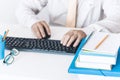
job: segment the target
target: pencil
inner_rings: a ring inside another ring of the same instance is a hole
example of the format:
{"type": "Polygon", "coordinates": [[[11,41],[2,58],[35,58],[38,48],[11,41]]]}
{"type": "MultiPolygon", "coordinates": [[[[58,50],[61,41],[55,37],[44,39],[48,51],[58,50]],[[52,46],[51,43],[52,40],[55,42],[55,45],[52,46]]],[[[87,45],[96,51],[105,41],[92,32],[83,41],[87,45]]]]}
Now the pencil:
{"type": "Polygon", "coordinates": [[[106,35],[96,46],[94,49],[96,49],[107,39],[108,35],[106,35]]]}
{"type": "Polygon", "coordinates": [[[8,34],[9,30],[5,31],[5,33],[3,37],[2,41],[4,41],[8,34]]]}

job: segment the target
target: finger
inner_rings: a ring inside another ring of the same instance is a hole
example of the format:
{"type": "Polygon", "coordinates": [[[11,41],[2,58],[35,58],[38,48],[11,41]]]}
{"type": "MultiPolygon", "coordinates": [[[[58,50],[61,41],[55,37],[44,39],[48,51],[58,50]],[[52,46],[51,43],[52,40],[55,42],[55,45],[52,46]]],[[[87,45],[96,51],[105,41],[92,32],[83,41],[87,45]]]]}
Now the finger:
{"type": "Polygon", "coordinates": [[[44,25],[43,25],[39,23],[37,25],[43,39],[46,35],[44,29],[44,25]]]}
{"type": "Polygon", "coordinates": [[[82,38],[80,37],[79,36],[73,45],[73,47],[77,47],[80,42],[82,38]]]}
{"type": "MultiPolygon", "coordinates": [[[[72,32],[70,31],[66,33],[61,40],[61,44],[63,44],[67,35],[71,33],[72,32]]],[[[73,34],[71,34],[71,35],[72,35],[73,34]]]]}
{"type": "Polygon", "coordinates": [[[51,33],[49,25],[44,21],[40,22],[44,25],[44,27],[46,30],[49,36],[50,34],[51,36],[51,33]]]}
{"type": "Polygon", "coordinates": [[[66,46],[68,41],[69,41],[70,37],[68,34],[67,37],[66,35],[62,44],[65,46],[66,46]]]}
{"type": "Polygon", "coordinates": [[[77,47],[82,39],[83,38],[87,35],[82,31],[80,31],[82,30],[78,31],[77,36],[78,34],[78,37],[73,46],[73,47],[77,47]]]}
{"type": "Polygon", "coordinates": [[[75,35],[73,35],[70,39],[67,44],[67,48],[68,47],[76,40],[77,36],[75,35]]]}
{"type": "Polygon", "coordinates": [[[69,32],[69,33],[66,34],[64,40],[62,44],[65,46],[66,46],[69,40],[73,34],[69,32]]]}
{"type": "Polygon", "coordinates": [[[61,43],[62,45],[65,39],[65,36],[64,35],[61,41],[61,43]]]}
{"type": "Polygon", "coordinates": [[[41,39],[42,37],[37,25],[34,25],[32,28],[32,30],[34,34],[35,36],[36,34],[36,37],[41,39]]]}

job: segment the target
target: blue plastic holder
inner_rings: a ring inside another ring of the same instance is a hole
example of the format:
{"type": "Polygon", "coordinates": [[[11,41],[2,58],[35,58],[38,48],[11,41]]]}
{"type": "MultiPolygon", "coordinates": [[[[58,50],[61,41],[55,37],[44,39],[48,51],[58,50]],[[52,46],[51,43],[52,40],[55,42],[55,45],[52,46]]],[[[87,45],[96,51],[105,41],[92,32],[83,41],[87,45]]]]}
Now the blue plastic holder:
{"type": "Polygon", "coordinates": [[[75,66],[75,62],[78,56],[81,49],[86,42],[86,39],[83,39],[80,45],[79,46],[79,47],[76,53],[74,58],[73,59],[73,60],[70,65],[68,71],[69,73],[78,74],[85,74],[96,75],[103,76],[107,76],[120,77],[120,49],[119,47],[118,54],[117,61],[116,65],[114,65],[111,71],[107,70],[94,69],[80,68],[79,68],[75,66]]]}
{"type": "Polygon", "coordinates": [[[3,59],[4,59],[5,47],[5,41],[2,40],[3,36],[2,38],[2,35],[0,35],[0,60],[3,59]]]}

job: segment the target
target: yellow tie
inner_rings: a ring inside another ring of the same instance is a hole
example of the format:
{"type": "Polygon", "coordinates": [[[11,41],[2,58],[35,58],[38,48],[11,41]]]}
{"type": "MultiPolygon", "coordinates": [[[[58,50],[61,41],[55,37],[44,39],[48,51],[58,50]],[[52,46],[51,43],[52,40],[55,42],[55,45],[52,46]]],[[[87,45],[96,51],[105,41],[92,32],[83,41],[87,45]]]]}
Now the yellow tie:
{"type": "Polygon", "coordinates": [[[74,27],[76,27],[76,23],[77,19],[76,20],[77,14],[77,9],[78,5],[76,4],[78,4],[78,0],[69,0],[68,10],[66,22],[66,27],[76,28],[74,27]]]}

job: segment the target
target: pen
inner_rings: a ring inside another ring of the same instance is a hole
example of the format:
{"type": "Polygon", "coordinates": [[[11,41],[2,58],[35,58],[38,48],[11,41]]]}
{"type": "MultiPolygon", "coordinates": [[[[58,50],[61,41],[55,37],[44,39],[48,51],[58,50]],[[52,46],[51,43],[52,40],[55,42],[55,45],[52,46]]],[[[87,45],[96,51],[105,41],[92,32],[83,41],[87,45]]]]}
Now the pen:
{"type": "Polygon", "coordinates": [[[9,30],[8,30],[4,32],[4,37],[3,35],[2,41],[4,41],[8,34],[9,30]]]}
{"type": "Polygon", "coordinates": [[[96,46],[94,49],[96,49],[107,39],[108,35],[106,35],[96,46]]]}

